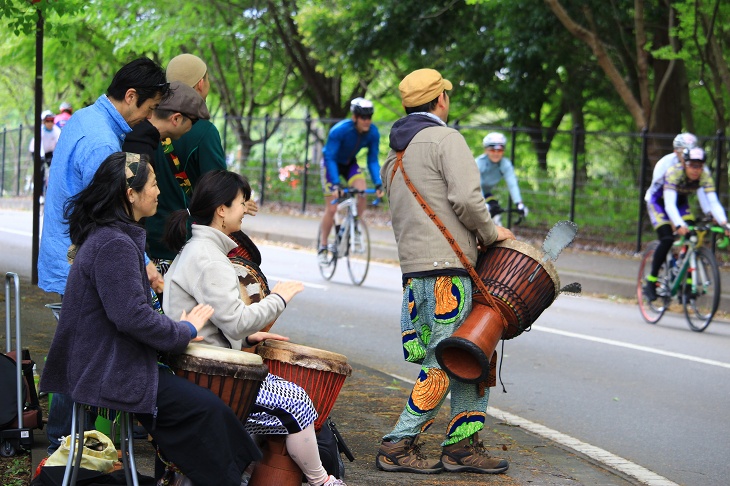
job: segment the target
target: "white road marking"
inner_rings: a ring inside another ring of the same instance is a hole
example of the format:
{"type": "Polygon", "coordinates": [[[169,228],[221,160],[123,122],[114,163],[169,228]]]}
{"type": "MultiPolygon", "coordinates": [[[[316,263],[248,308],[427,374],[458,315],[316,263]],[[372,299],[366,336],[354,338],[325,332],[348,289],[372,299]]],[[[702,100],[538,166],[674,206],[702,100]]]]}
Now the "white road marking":
{"type": "MultiPolygon", "coordinates": [[[[570,436],[510,413],[493,407],[487,407],[487,413],[492,417],[512,425],[516,425],[526,430],[583,454],[602,464],[635,478],[643,484],[654,486],[679,486],[679,485],[637,464],[600,448],[579,440],[570,436]]],[[[413,381],[392,373],[386,373],[390,376],[412,386],[413,381]]]]}
{"type": "Polygon", "coordinates": [[[24,231],[10,229],[0,228],[0,232],[3,232],[22,236],[31,237],[33,236],[32,232],[28,232],[24,231]]]}
{"type": "MultiPolygon", "coordinates": [[[[302,281],[303,286],[321,290],[328,290],[328,286],[320,284],[310,282],[302,281]]],[[[291,278],[286,278],[275,276],[270,275],[266,277],[268,281],[277,281],[281,282],[294,280],[291,278]]]]}
{"type": "Polygon", "coordinates": [[[487,413],[496,418],[510,424],[519,426],[524,429],[572,449],[625,474],[635,478],[644,484],[648,484],[652,486],[679,486],[675,483],[645,468],[628,460],[597,447],[557,431],[504,411],[488,406],[487,413]]]}
{"type": "Polygon", "coordinates": [[[536,330],[579,339],[620,347],[681,359],[698,363],[730,369],[730,363],[707,359],[685,354],[662,350],[645,346],[639,345],[608,339],[602,338],[541,326],[532,325],[532,330],[536,330]]]}

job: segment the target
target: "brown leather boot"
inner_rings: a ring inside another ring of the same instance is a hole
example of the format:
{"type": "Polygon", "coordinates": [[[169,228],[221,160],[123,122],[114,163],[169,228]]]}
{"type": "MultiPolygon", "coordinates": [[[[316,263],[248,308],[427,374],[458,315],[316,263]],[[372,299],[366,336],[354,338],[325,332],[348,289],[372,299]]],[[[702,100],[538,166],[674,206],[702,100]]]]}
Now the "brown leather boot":
{"type": "Polygon", "coordinates": [[[443,468],[440,461],[429,461],[420,449],[421,444],[417,443],[418,435],[412,438],[405,438],[397,442],[382,441],[376,457],[376,467],[381,470],[392,472],[406,472],[426,474],[436,474],[442,472],[443,468]]]}
{"type": "Polygon", "coordinates": [[[491,457],[478,437],[478,433],[474,433],[473,435],[451,445],[443,447],[443,452],[441,461],[445,470],[451,472],[468,472],[496,474],[505,472],[510,467],[506,460],[491,457]]]}

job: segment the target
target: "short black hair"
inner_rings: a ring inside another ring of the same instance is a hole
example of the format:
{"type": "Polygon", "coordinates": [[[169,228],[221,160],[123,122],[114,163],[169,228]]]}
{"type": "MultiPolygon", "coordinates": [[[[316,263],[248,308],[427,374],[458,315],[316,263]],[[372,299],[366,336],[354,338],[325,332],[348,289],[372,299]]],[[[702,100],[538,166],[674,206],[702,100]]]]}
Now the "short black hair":
{"type": "Polygon", "coordinates": [[[170,88],[166,78],[165,72],[160,65],[148,58],[143,57],[134,60],[125,65],[115,74],[113,79],[107,90],[107,95],[115,100],[120,101],[124,99],[126,92],[130,89],[135,89],[138,95],[137,106],[138,108],[147,100],[155,97],[159,94],[164,99],[169,96],[170,88]]]}
{"type": "Polygon", "coordinates": [[[406,107],[405,110],[406,114],[426,112],[432,112],[436,108],[438,101],[438,97],[430,102],[416,107],[406,107]]]}

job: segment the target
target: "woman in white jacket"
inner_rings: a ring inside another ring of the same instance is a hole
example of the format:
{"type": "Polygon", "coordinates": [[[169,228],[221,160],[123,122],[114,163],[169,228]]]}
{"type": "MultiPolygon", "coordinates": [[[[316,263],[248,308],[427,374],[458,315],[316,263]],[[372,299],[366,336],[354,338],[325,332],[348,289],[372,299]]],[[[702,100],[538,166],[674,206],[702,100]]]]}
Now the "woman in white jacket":
{"type": "MultiPolygon", "coordinates": [[[[165,277],[166,285],[163,304],[163,312],[178,315],[182,309],[191,309],[199,302],[207,302],[216,312],[198,333],[204,343],[234,349],[255,345],[265,339],[288,339],[282,336],[259,331],[281,314],[289,301],[304,288],[302,282],[277,282],[270,294],[256,303],[246,305],[241,297],[237,275],[227,254],[237,246],[230,234],[239,231],[251,190],[245,178],[233,172],[218,170],[206,173],[197,184],[188,209],[176,211],[168,218],[164,240],[172,250],[178,252],[165,277]],[[192,237],[186,242],[188,221],[192,221],[192,237]]],[[[262,386],[245,427],[250,434],[286,434],[287,451],[304,473],[310,485],[317,486],[345,485],[345,483],[327,474],[321,463],[313,424],[318,416],[309,397],[301,387],[274,375],[269,374],[262,386]]]]}

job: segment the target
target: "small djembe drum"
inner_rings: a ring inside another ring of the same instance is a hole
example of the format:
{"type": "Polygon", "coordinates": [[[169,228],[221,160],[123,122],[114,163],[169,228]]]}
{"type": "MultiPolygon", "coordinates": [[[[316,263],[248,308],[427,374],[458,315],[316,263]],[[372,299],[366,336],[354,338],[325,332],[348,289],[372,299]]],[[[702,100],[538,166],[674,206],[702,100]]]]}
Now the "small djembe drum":
{"type": "MultiPolygon", "coordinates": [[[[270,294],[270,291],[267,280],[259,267],[255,263],[240,256],[228,256],[238,277],[241,300],[247,305],[257,303],[270,294]]],[[[274,324],[275,319],[259,331],[263,332],[268,332],[274,324]]],[[[254,347],[248,347],[244,345],[242,349],[251,353],[255,352],[254,347]]]]}
{"type": "Polygon", "coordinates": [[[549,260],[544,261],[541,252],[529,244],[514,240],[506,240],[489,247],[486,252],[480,254],[475,269],[491,296],[496,308],[490,306],[486,298],[474,284],[473,309],[459,329],[436,346],[436,355],[438,362],[445,371],[458,380],[469,383],[480,383],[488,378],[490,360],[500,339],[512,339],[525,331],[558,296],[560,287],[557,271],[549,260]],[[506,321],[506,327],[503,322],[502,315],[506,321]]]}
{"type": "Polygon", "coordinates": [[[169,363],[177,375],[210,390],[222,399],[233,411],[244,424],[252,408],[259,391],[261,384],[269,372],[261,357],[255,354],[210,345],[193,343],[188,346],[183,354],[170,356],[169,363]]]}
{"type": "Polygon", "coordinates": [[[302,387],[310,397],[319,416],[315,423],[315,430],[319,431],[324,424],[333,407],[346,378],[351,375],[352,369],[344,355],[319,349],[277,340],[266,340],[257,347],[257,352],[269,367],[270,372],[302,387]]]}

